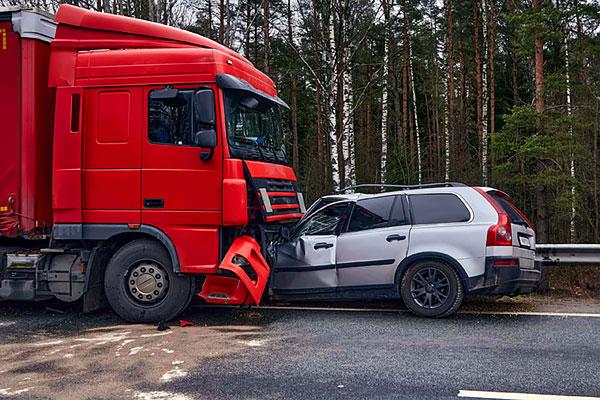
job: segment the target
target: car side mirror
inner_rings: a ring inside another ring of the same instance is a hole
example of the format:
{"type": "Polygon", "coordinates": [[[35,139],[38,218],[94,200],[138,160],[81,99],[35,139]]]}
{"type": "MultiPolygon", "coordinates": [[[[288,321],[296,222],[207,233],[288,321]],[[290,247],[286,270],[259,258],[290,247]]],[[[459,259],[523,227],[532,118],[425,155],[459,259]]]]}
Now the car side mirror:
{"type": "Polygon", "coordinates": [[[200,155],[201,160],[206,162],[210,160],[213,156],[214,150],[217,146],[217,134],[215,130],[211,129],[197,131],[194,138],[195,145],[198,147],[206,148],[210,149],[210,152],[202,152],[200,155]]]}
{"type": "Polygon", "coordinates": [[[194,98],[195,118],[196,122],[206,125],[214,126],[216,117],[215,116],[215,108],[214,95],[211,89],[206,88],[196,91],[194,98]]]}
{"type": "Polygon", "coordinates": [[[280,237],[286,241],[289,241],[291,238],[291,231],[289,227],[287,226],[282,226],[280,227],[280,231],[279,233],[280,237]]]}

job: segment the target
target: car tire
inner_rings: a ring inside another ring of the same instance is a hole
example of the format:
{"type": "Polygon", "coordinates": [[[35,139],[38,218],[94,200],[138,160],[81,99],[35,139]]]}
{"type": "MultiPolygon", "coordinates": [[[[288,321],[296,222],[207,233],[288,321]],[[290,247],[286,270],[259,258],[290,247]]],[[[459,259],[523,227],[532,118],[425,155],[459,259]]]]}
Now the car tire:
{"type": "Polygon", "coordinates": [[[104,283],[105,293],[109,303],[115,312],[127,321],[138,323],[150,323],[170,320],[183,312],[191,300],[194,289],[194,281],[192,277],[179,275],[174,272],[170,256],[166,249],[159,243],[150,239],[140,239],[126,244],[115,253],[109,262],[105,272],[104,283]]]}
{"type": "Polygon", "coordinates": [[[401,281],[400,290],[403,301],[407,308],[416,315],[424,317],[441,318],[453,315],[461,305],[464,297],[464,289],[460,278],[456,270],[446,263],[438,260],[421,260],[409,266],[401,281]]]}

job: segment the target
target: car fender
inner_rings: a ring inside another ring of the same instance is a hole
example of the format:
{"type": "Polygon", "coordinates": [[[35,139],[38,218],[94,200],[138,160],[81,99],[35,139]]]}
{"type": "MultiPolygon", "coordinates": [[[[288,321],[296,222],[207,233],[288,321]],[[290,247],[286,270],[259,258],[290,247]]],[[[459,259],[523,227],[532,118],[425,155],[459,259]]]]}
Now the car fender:
{"type": "Polygon", "coordinates": [[[463,287],[468,277],[468,276],[462,266],[457,260],[450,256],[446,254],[437,252],[423,252],[419,253],[413,254],[404,259],[399,265],[396,270],[395,275],[395,282],[397,286],[399,285],[402,277],[407,268],[412,264],[417,261],[427,259],[435,259],[443,261],[448,263],[456,270],[460,277],[463,282],[463,287]]]}

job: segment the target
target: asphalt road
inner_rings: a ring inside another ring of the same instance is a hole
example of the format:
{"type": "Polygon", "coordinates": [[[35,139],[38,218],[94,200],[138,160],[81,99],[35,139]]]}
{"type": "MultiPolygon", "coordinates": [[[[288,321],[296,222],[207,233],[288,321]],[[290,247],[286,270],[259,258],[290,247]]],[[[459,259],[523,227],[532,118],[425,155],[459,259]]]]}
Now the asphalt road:
{"type": "Polygon", "coordinates": [[[47,399],[142,399],[146,400],[235,399],[341,399],[366,398],[389,399],[456,399],[460,391],[500,392],[600,397],[600,318],[591,316],[462,314],[443,320],[420,319],[404,311],[326,311],[273,309],[191,308],[183,317],[196,325],[183,328],[173,321],[171,329],[160,332],[153,325],[128,325],[108,310],[85,316],[73,309],[63,314],[45,310],[45,305],[20,305],[0,303],[0,398],[47,399]]]}

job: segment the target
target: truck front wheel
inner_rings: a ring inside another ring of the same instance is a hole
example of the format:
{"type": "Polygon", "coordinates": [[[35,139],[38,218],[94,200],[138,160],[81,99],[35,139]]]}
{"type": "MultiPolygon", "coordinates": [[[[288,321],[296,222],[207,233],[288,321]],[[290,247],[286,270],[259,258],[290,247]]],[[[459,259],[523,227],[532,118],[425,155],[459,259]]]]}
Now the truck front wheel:
{"type": "Polygon", "coordinates": [[[117,251],[110,260],[105,272],[104,286],[106,296],[113,310],[123,318],[131,322],[144,323],[164,321],[174,318],[183,311],[190,301],[193,294],[194,283],[191,277],[177,275],[173,270],[171,259],[167,251],[161,244],[149,239],[140,239],[127,244],[117,251]]]}

